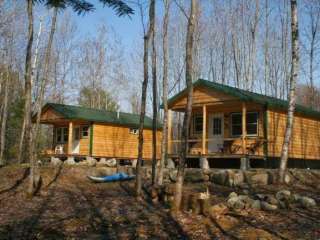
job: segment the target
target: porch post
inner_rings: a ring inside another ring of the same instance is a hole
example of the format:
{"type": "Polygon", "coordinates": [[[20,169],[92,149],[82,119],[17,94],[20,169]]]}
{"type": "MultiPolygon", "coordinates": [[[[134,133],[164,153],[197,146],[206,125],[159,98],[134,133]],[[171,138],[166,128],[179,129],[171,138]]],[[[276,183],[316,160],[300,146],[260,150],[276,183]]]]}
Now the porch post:
{"type": "Polygon", "coordinates": [[[247,114],[246,104],[244,101],[242,104],[242,152],[244,156],[241,159],[241,161],[240,166],[241,170],[248,170],[249,166],[248,157],[247,159],[246,152],[246,137],[247,133],[246,124],[246,112],[247,114]]]}
{"type": "Polygon", "coordinates": [[[242,153],[245,154],[246,154],[246,134],[247,136],[246,127],[246,104],[244,101],[242,104],[242,151],[243,149],[242,153]]]}
{"type": "Polygon", "coordinates": [[[206,105],[203,105],[203,119],[202,134],[202,153],[203,155],[206,154],[206,129],[207,131],[206,124],[206,105]]]}
{"type": "Polygon", "coordinates": [[[72,154],[72,148],[73,132],[73,122],[71,121],[69,122],[68,137],[68,154],[72,154]]]}
{"type": "Polygon", "coordinates": [[[168,150],[167,148],[168,154],[172,154],[172,111],[170,110],[168,110],[168,140],[167,138],[168,142],[168,150]]]}

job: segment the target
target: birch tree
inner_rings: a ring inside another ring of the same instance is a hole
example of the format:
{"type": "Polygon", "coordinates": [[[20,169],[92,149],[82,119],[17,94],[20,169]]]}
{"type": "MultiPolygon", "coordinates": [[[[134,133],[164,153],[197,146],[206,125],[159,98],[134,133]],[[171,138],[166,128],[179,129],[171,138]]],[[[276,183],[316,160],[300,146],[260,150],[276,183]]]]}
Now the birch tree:
{"type": "Polygon", "coordinates": [[[163,171],[165,163],[167,157],[168,139],[168,100],[167,102],[168,96],[168,47],[169,49],[168,42],[168,32],[169,14],[171,1],[169,0],[164,0],[164,4],[165,12],[163,22],[163,37],[162,41],[163,61],[163,77],[162,82],[163,90],[162,88],[163,119],[163,127],[161,145],[161,155],[160,164],[158,172],[158,185],[162,186],[163,182],[163,171]]]}
{"type": "Polygon", "coordinates": [[[295,91],[299,68],[299,34],[298,21],[297,0],[290,0],[291,8],[291,36],[292,42],[291,46],[292,62],[291,70],[290,85],[289,98],[286,128],[282,149],[281,156],[279,174],[279,180],[282,184],[285,179],[285,175],[287,167],[288,155],[292,132],[294,117],[295,106],[296,100],[296,96],[295,91]]]}

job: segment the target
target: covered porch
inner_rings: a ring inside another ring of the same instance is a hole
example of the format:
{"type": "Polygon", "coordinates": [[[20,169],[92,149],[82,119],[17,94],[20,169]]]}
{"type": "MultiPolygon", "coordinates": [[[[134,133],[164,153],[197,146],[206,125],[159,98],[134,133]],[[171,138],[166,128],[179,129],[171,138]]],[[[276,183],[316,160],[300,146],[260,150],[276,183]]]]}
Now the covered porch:
{"type": "MultiPolygon", "coordinates": [[[[266,136],[266,130],[265,111],[260,105],[242,101],[221,101],[217,102],[212,102],[197,104],[193,104],[192,113],[191,124],[189,129],[190,135],[188,142],[188,158],[219,158],[223,159],[228,158],[249,158],[262,159],[266,157],[266,147],[267,139],[263,136],[266,136]]],[[[177,133],[174,133],[173,124],[173,116],[174,112],[184,112],[184,106],[174,106],[169,110],[168,121],[168,156],[174,158],[178,157],[181,141],[177,133]]]]}
{"type": "Polygon", "coordinates": [[[56,119],[53,121],[47,120],[40,123],[50,125],[52,126],[52,144],[51,148],[46,149],[44,153],[45,155],[50,156],[61,158],[66,157],[83,157],[90,156],[92,151],[91,143],[92,131],[91,132],[92,125],[88,122],[82,122],[69,120],[65,119],[60,119],[58,122],[56,119]]]}

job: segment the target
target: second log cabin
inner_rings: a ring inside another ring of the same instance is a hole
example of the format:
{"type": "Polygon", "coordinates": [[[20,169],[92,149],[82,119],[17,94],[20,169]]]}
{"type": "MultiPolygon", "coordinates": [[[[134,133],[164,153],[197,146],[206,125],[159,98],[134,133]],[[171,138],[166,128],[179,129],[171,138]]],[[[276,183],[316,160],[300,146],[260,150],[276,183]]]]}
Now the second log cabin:
{"type": "MultiPolygon", "coordinates": [[[[210,167],[225,166],[240,166],[240,159],[250,159],[253,164],[262,167],[278,167],[285,132],[288,102],[283,100],[232,87],[225,85],[200,79],[193,84],[192,119],[190,129],[190,137],[188,141],[188,159],[198,159],[202,157],[209,159],[210,167]]],[[[304,106],[297,105],[295,114],[291,144],[289,150],[289,166],[310,167],[320,166],[320,113],[304,106]]],[[[169,132],[168,147],[169,155],[173,158],[177,157],[180,142],[172,117],[173,113],[184,112],[187,100],[186,89],[169,99],[169,132]]]]}
{"type": "MultiPolygon", "coordinates": [[[[139,125],[140,115],[130,113],[118,112],[114,112],[77,106],[52,103],[48,103],[42,108],[41,117],[41,123],[53,126],[53,136],[52,147],[46,150],[46,155],[61,158],[77,158],[92,157],[97,159],[104,158],[113,158],[123,160],[132,160],[137,158],[138,152],[138,145],[139,125]]],[[[144,120],[144,130],[143,135],[144,139],[143,152],[143,160],[150,160],[152,157],[152,119],[146,116],[144,120]]],[[[157,145],[156,154],[158,160],[160,157],[160,144],[162,135],[160,123],[157,127],[157,145]]]]}

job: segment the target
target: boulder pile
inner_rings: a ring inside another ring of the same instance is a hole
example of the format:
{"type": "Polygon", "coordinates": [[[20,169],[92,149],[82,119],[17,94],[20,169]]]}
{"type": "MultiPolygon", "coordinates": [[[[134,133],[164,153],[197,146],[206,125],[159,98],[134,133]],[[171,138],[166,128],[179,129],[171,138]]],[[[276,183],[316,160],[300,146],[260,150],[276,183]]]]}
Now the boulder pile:
{"type": "Polygon", "coordinates": [[[300,207],[309,209],[317,206],[315,200],[309,197],[298,195],[300,194],[293,194],[287,190],[280,190],[275,195],[269,194],[256,194],[252,197],[245,195],[238,195],[237,193],[233,192],[230,193],[227,199],[227,205],[229,209],[237,210],[248,209],[252,209],[268,211],[275,211],[279,209],[289,209],[295,207],[300,207]]]}
{"type": "MultiPolygon", "coordinates": [[[[245,184],[252,185],[266,185],[274,183],[277,181],[277,175],[276,171],[268,169],[263,169],[255,170],[257,169],[253,169],[251,170],[244,171],[236,170],[216,170],[211,172],[210,175],[210,181],[216,184],[223,185],[231,187],[236,187],[241,186],[245,184]]],[[[287,174],[285,179],[286,183],[290,183],[291,179],[290,175],[288,174],[287,174]]]]}

